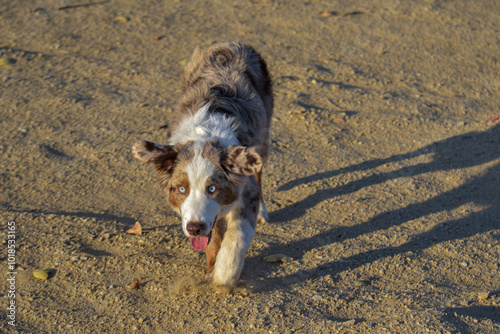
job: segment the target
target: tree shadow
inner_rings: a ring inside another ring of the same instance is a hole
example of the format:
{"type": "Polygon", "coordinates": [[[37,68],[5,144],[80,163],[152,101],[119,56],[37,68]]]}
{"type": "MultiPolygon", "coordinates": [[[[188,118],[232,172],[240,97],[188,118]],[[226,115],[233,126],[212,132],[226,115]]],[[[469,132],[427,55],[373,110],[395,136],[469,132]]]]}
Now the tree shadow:
{"type": "MultiPolygon", "coordinates": [[[[406,222],[424,217],[434,213],[450,211],[468,203],[473,203],[483,206],[483,210],[475,212],[454,220],[441,222],[428,231],[412,237],[405,243],[396,247],[388,247],[365,251],[341,260],[324,263],[315,268],[300,271],[296,273],[268,280],[257,289],[266,291],[285,286],[290,281],[299,283],[329,274],[333,277],[342,272],[375,260],[411,251],[417,254],[437,243],[469,237],[498,229],[498,218],[500,214],[500,163],[496,163],[482,175],[476,177],[462,185],[425,201],[378,214],[367,222],[354,226],[333,228],[312,237],[283,245],[277,242],[270,244],[268,253],[301,251],[299,256],[321,245],[328,245],[336,242],[341,235],[342,240],[356,238],[362,235],[402,225],[406,222]]],[[[409,177],[437,171],[446,171],[480,165],[500,159],[500,124],[483,132],[474,132],[449,138],[410,153],[398,155],[385,159],[375,159],[342,169],[313,175],[286,184],[282,189],[288,189],[299,184],[321,180],[343,173],[371,169],[386,163],[409,159],[424,154],[433,153],[434,158],[431,162],[405,167],[393,172],[375,174],[334,189],[321,190],[305,199],[291,206],[275,211],[271,215],[274,222],[279,216],[289,220],[303,216],[308,209],[327,199],[354,192],[366,187],[401,177],[409,177]]]]}
{"type": "Polygon", "coordinates": [[[360,163],[360,164],[336,170],[319,173],[293,180],[278,188],[279,191],[289,190],[299,185],[327,179],[342,174],[370,170],[385,164],[408,160],[422,155],[433,154],[433,161],[405,167],[393,172],[383,173],[374,173],[368,177],[350,183],[340,187],[322,190],[294,204],[270,213],[270,222],[282,221],[283,217],[288,220],[299,218],[305,214],[307,210],[315,206],[322,201],[355,192],[363,188],[403,177],[410,177],[440,171],[466,168],[480,165],[500,157],[499,143],[500,133],[500,124],[487,131],[481,132],[474,132],[449,138],[429,145],[421,149],[405,154],[396,155],[383,159],[376,159],[360,163]],[[466,145],[473,148],[466,150],[462,148],[466,145]]]}
{"type": "Polygon", "coordinates": [[[101,221],[113,222],[118,223],[118,228],[129,228],[138,220],[131,217],[118,216],[114,214],[108,213],[98,213],[79,211],[74,212],[70,211],[60,211],[30,210],[14,209],[6,208],[9,212],[24,213],[29,213],[39,215],[46,215],[71,216],[79,218],[90,218],[95,219],[101,221]]]}
{"type": "Polygon", "coordinates": [[[500,323],[500,308],[497,306],[468,306],[470,307],[448,308],[444,310],[444,315],[441,319],[454,325],[462,334],[467,334],[478,333],[477,329],[473,328],[460,318],[464,317],[468,318],[469,317],[479,321],[490,320],[498,326],[500,323]]]}

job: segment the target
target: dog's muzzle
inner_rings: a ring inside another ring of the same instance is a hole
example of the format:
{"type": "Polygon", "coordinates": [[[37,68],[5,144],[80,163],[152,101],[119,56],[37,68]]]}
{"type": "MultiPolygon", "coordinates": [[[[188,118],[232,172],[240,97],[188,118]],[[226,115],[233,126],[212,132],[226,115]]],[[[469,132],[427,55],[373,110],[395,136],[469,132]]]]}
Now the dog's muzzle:
{"type": "Polygon", "coordinates": [[[206,224],[198,222],[191,222],[187,224],[186,229],[189,235],[190,240],[192,248],[199,251],[206,249],[211,239],[212,230],[215,225],[217,221],[217,215],[211,225],[209,233],[206,235],[202,235],[205,229],[206,224]]]}

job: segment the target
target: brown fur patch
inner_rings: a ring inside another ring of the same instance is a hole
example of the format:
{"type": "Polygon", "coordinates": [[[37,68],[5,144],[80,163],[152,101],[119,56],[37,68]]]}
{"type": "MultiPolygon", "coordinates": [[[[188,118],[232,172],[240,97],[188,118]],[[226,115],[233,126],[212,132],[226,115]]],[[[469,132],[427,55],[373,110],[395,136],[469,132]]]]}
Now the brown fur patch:
{"type": "Polygon", "coordinates": [[[227,148],[223,163],[225,167],[229,170],[234,173],[245,175],[254,175],[258,174],[261,170],[262,166],[262,159],[259,154],[257,147],[248,147],[236,146],[232,145],[227,148]]]}
{"type": "Polygon", "coordinates": [[[206,250],[207,264],[207,274],[210,274],[213,270],[216,258],[220,248],[225,232],[227,228],[227,223],[224,218],[220,218],[216,223],[215,227],[212,231],[212,237],[208,246],[206,250]]]}

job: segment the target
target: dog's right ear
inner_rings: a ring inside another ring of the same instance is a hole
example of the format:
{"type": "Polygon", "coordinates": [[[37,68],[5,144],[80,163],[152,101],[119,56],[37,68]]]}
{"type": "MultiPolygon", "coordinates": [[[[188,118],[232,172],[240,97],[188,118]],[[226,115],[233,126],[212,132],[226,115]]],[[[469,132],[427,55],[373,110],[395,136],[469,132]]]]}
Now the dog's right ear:
{"type": "Polygon", "coordinates": [[[138,140],[132,147],[132,152],[135,158],[143,163],[154,164],[158,172],[159,171],[169,171],[172,167],[178,153],[174,146],[157,144],[149,141],[142,140],[138,140]]]}

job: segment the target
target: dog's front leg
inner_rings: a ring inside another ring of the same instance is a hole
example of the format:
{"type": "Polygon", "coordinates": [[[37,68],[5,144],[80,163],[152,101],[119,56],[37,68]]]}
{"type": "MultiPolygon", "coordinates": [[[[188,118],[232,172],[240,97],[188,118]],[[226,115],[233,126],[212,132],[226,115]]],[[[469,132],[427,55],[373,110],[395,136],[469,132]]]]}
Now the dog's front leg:
{"type": "Polygon", "coordinates": [[[230,288],[234,287],[240,276],[243,267],[245,255],[255,234],[255,229],[253,224],[238,214],[238,208],[228,214],[227,219],[227,228],[218,253],[214,267],[213,276],[213,284],[230,288]]]}
{"type": "Polygon", "coordinates": [[[224,234],[226,230],[226,222],[225,218],[222,218],[217,221],[215,226],[212,232],[212,237],[208,246],[206,249],[207,264],[206,279],[211,282],[212,274],[214,268],[217,256],[220,249],[224,234]]]}

